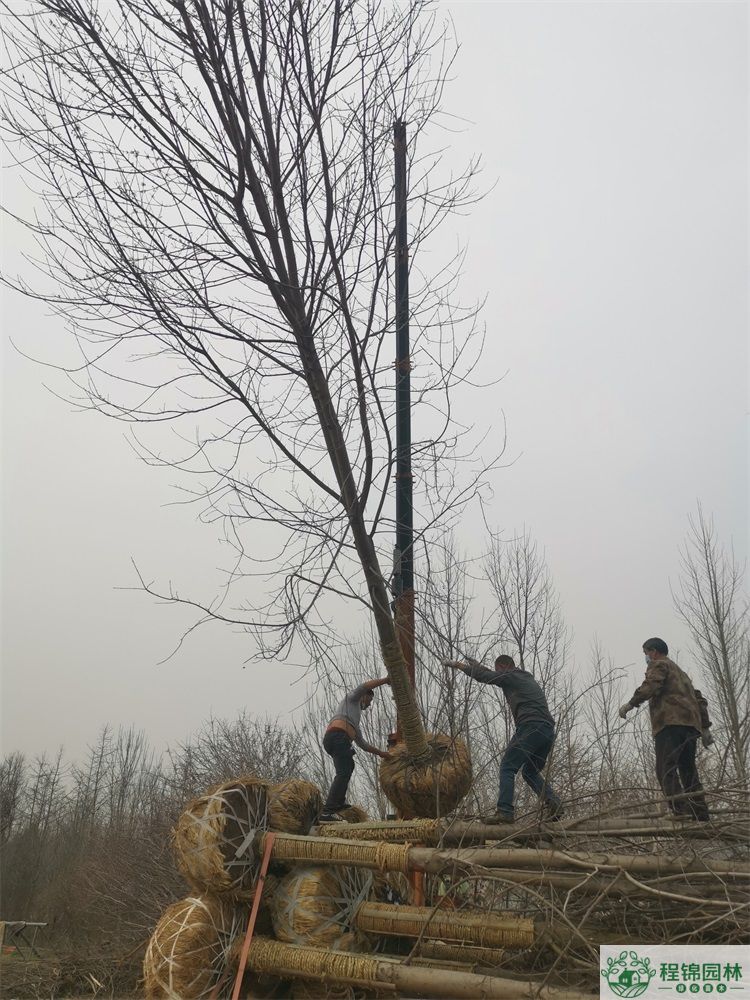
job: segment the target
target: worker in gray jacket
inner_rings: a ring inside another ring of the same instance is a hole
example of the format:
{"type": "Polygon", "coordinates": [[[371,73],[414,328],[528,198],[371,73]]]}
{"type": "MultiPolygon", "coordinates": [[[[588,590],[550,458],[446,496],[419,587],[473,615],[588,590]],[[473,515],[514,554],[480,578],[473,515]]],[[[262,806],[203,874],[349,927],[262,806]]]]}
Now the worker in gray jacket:
{"type": "Polygon", "coordinates": [[[499,655],[495,661],[494,671],[485,668],[475,660],[459,661],[443,661],[446,667],[462,671],[476,681],[501,688],[509,705],[516,728],[501,760],[499,794],[496,813],[488,819],[494,823],[513,823],[515,819],[514,810],[514,787],[516,774],[520,770],[525,781],[544,802],[546,819],[558,820],[563,814],[561,802],[549,784],[542,779],[541,774],[555,739],[554,720],[550,713],[544,693],[534,677],[521,668],[517,668],[513,659],[506,655],[499,655]]]}
{"type": "Polygon", "coordinates": [[[361,711],[369,709],[373,701],[375,688],[391,683],[387,678],[366,681],[348,693],[339,704],[327,727],[323,740],[323,749],[334,760],[335,776],[330,788],[324,808],[319,818],[323,821],[331,821],[336,819],[339,810],[347,807],[346,794],[354,768],[354,743],[366,752],[383,758],[387,757],[387,753],[365,741],[360,730],[361,711]]]}

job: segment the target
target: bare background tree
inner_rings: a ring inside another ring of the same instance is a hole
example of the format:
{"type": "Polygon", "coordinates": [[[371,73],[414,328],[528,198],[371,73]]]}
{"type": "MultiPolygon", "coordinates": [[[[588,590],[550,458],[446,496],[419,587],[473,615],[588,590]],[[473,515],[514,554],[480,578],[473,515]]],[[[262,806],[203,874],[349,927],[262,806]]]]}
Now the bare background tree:
{"type": "Polygon", "coordinates": [[[706,516],[699,504],[696,516],[690,519],[690,531],[683,551],[682,568],[678,589],[674,593],[675,608],[689,629],[700,670],[706,682],[708,698],[714,722],[712,731],[725,746],[735,780],[748,787],[750,752],[750,606],[744,583],[744,569],[718,539],[713,520],[706,516]]]}

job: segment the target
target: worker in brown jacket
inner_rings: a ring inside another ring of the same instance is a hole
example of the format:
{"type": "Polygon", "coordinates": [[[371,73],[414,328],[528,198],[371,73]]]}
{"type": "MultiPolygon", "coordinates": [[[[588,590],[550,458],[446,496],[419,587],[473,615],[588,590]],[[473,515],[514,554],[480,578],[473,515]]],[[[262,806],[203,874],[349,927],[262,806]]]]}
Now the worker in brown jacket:
{"type": "Polygon", "coordinates": [[[704,747],[714,742],[709,732],[710,722],[705,698],[694,688],[688,675],[668,656],[668,645],[660,638],[651,638],[642,644],[647,666],[645,678],[628,702],[619,709],[620,718],[625,719],[629,711],[648,701],[655,746],[657,776],[671,812],[679,817],[691,817],[699,821],[709,821],[709,814],[696,766],[696,747],[698,738],[702,736],[704,747]]]}

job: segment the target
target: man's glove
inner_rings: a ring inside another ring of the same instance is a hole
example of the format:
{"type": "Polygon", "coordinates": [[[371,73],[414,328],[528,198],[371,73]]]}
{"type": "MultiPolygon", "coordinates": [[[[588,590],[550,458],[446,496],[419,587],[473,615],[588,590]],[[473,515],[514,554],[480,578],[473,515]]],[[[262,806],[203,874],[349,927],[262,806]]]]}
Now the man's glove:
{"type": "Polygon", "coordinates": [[[619,709],[619,715],[621,719],[626,719],[628,712],[633,708],[632,704],[629,702],[622,705],[619,709]]]}
{"type": "Polygon", "coordinates": [[[462,669],[463,665],[462,661],[455,661],[446,659],[442,661],[443,665],[447,668],[456,669],[462,669]]]}
{"type": "Polygon", "coordinates": [[[708,728],[707,728],[702,731],[701,741],[705,749],[709,747],[715,742],[708,728]]]}

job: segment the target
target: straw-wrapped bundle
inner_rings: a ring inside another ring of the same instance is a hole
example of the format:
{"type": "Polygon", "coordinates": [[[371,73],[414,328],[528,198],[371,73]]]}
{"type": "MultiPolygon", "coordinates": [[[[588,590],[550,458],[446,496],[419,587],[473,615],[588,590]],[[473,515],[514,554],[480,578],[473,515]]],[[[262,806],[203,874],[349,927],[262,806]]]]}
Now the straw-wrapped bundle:
{"type": "Polygon", "coordinates": [[[315,823],[323,805],[320,789],[309,781],[292,778],[271,786],[268,792],[268,825],[271,830],[285,833],[307,835],[315,823]]]}
{"type": "Polygon", "coordinates": [[[370,873],[344,868],[311,867],[295,870],[281,879],[269,901],[275,936],[278,940],[295,944],[308,944],[340,950],[350,950],[348,934],[352,917],[357,907],[368,896],[372,881],[370,873]],[[343,942],[342,935],[347,935],[343,942]]]}
{"type": "Polygon", "coordinates": [[[189,883],[197,890],[241,897],[251,891],[258,865],[252,849],[255,835],[264,831],[267,825],[267,801],[268,783],[252,776],[244,776],[216,786],[189,804],[178,820],[172,836],[177,866],[189,883]]]}
{"type": "Polygon", "coordinates": [[[428,734],[427,738],[432,757],[426,764],[415,760],[411,757],[405,744],[397,744],[380,763],[380,783],[384,792],[404,819],[437,817],[449,814],[470,790],[472,778],[471,760],[467,746],[462,740],[439,734],[428,734]]]}
{"type": "Polygon", "coordinates": [[[241,920],[232,905],[215,897],[193,895],[169,906],[160,919],[148,944],[144,960],[144,984],[147,1000],[197,1000],[208,996],[231,962],[232,949],[241,929],[241,920]]]}
{"type": "MultiPolygon", "coordinates": [[[[316,980],[309,980],[299,979],[292,982],[290,996],[294,1000],[351,1000],[355,995],[354,988],[345,984],[316,980]]],[[[357,933],[347,932],[339,937],[329,946],[333,951],[352,952],[362,952],[370,950],[367,940],[357,933]]]]}
{"type": "Polygon", "coordinates": [[[348,824],[367,822],[369,818],[367,812],[360,806],[353,804],[338,811],[338,815],[348,824]]]}

